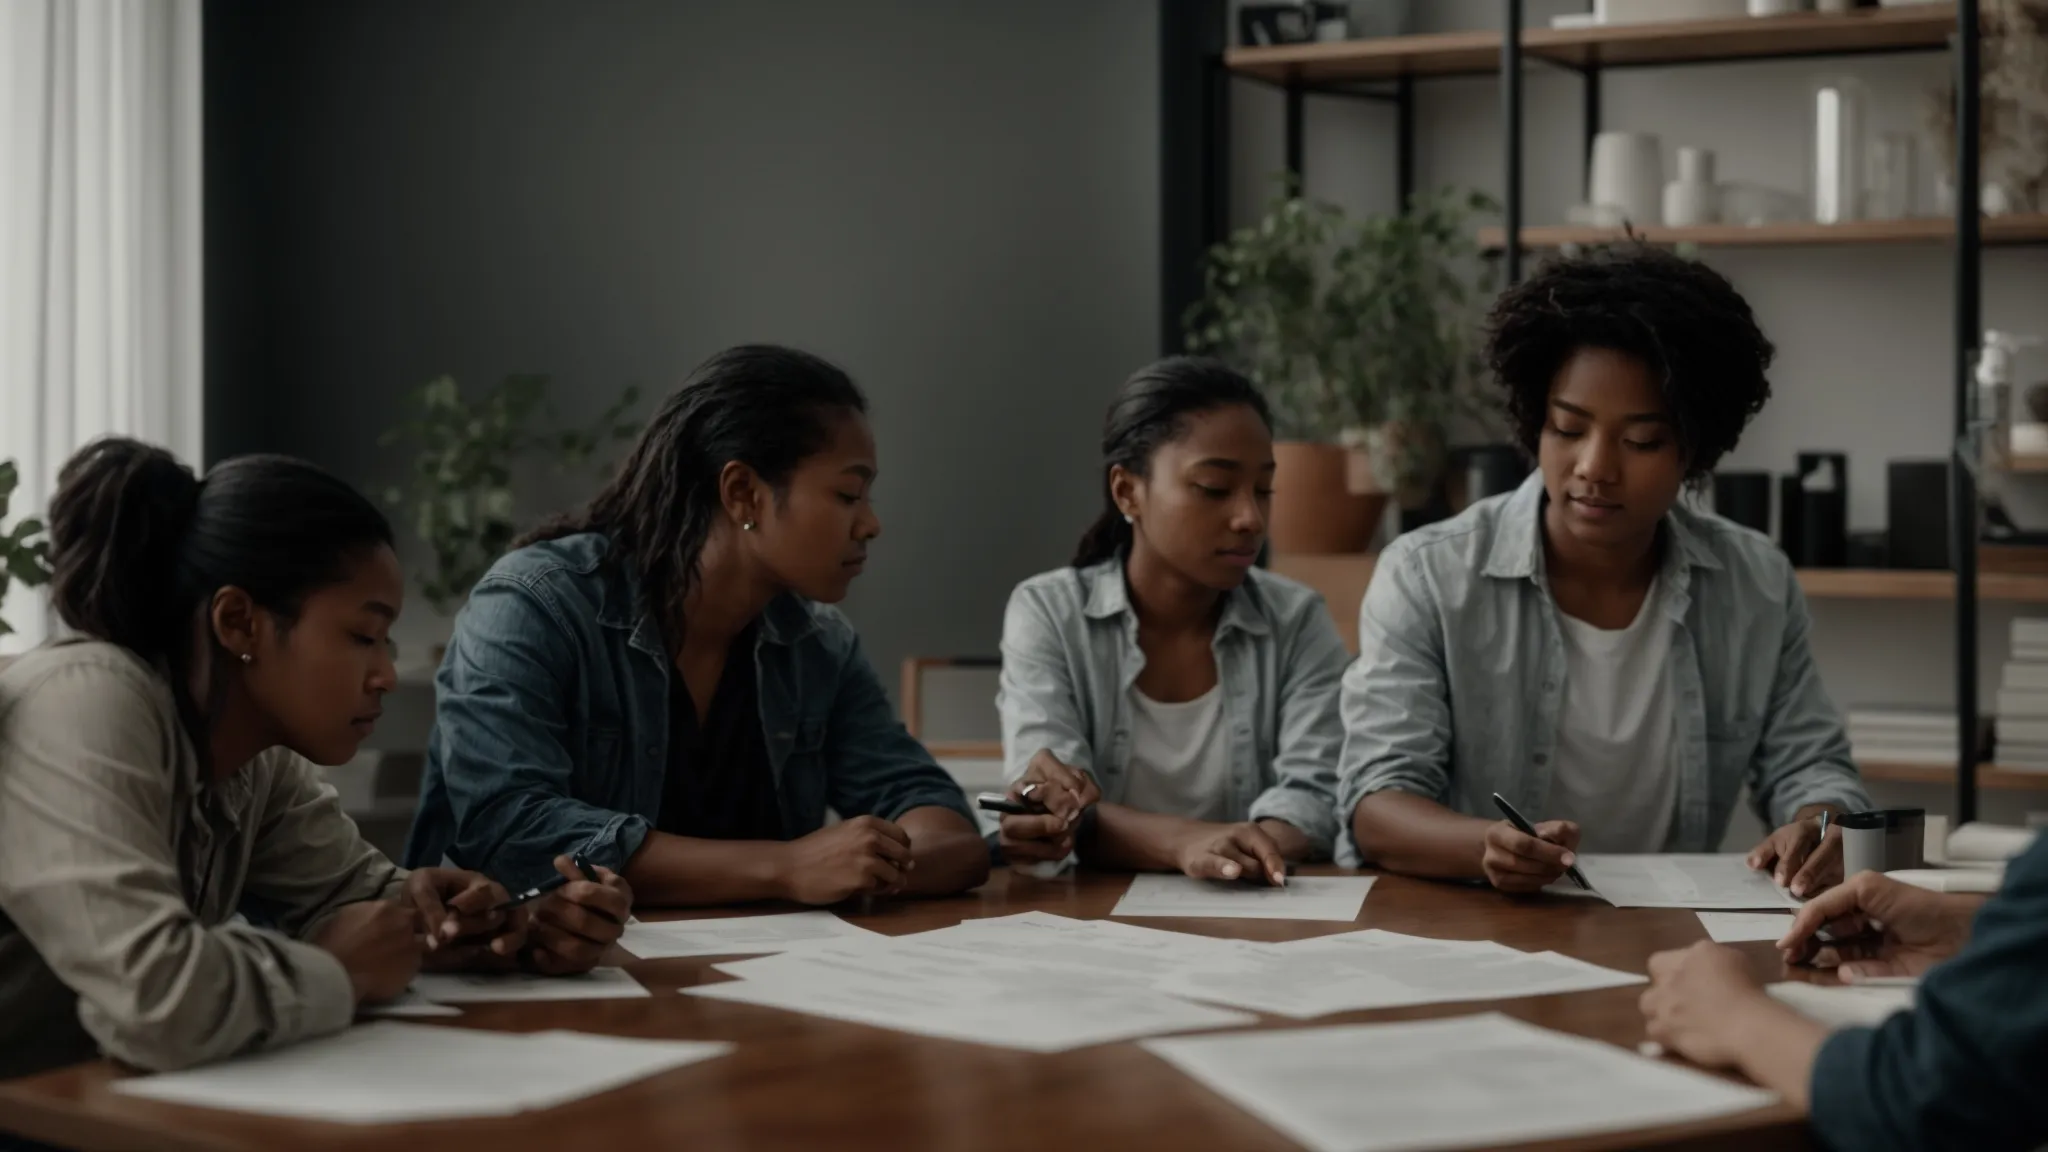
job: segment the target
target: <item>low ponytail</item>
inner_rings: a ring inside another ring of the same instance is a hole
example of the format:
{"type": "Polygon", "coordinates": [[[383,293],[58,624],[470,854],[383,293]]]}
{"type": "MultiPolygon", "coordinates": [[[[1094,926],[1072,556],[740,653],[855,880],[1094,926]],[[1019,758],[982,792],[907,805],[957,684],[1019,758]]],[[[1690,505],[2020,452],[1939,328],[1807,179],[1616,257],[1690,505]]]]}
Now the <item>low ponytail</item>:
{"type": "Polygon", "coordinates": [[[183,539],[195,515],[202,486],[191,470],[166,451],[131,439],[106,437],[85,447],[62,467],[49,515],[52,602],[65,623],[77,631],[126,647],[152,661],[164,659],[182,639],[175,611],[175,575],[183,539]]]}
{"type": "Polygon", "coordinates": [[[1181,435],[1186,416],[1235,405],[1250,407],[1270,429],[1272,421],[1268,405],[1254,383],[1220,361],[1207,357],[1177,356],[1162,359],[1138,371],[1125,382],[1106,414],[1102,439],[1104,510],[1082,537],[1071,565],[1077,569],[1103,563],[1130,549],[1135,531],[1116,505],[1109,486],[1117,466],[1134,475],[1146,476],[1156,449],[1181,435]]]}
{"type": "Polygon", "coordinates": [[[65,623],[79,633],[126,648],[171,674],[174,685],[193,664],[194,628],[221,588],[235,586],[288,630],[311,592],[344,580],[364,554],[393,543],[389,523],[371,502],[347,483],[303,460],[273,455],[241,456],[217,464],[202,482],[168,451],[130,439],[110,436],[85,446],[63,466],[49,512],[52,603],[65,623]]]}

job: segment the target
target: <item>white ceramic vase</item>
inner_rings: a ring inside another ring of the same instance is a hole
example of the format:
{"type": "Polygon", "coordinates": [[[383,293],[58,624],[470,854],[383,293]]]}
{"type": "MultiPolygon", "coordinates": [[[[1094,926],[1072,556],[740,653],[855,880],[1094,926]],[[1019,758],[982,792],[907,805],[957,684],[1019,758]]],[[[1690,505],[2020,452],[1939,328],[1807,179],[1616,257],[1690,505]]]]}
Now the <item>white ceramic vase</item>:
{"type": "Polygon", "coordinates": [[[1662,188],[1664,183],[1661,143],[1655,134],[1616,131],[1601,132],[1594,140],[1589,183],[1590,201],[1593,205],[1611,205],[1621,210],[1629,222],[1640,226],[1662,219],[1662,188]]]}
{"type": "Polygon", "coordinates": [[[1662,222],[1669,227],[1689,227],[1717,222],[1719,218],[1719,195],[1714,176],[1714,154],[1709,150],[1692,147],[1682,147],[1677,150],[1678,178],[1665,186],[1662,199],[1662,222]]]}

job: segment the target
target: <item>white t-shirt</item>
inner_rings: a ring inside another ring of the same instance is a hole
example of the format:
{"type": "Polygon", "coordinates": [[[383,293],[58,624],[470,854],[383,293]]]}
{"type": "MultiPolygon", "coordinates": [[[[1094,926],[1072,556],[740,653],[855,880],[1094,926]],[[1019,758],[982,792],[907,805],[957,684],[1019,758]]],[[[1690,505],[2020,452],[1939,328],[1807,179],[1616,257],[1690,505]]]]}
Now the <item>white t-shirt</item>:
{"type": "Polygon", "coordinates": [[[1581,852],[1652,853],[1663,851],[1675,814],[1679,771],[1675,758],[1676,709],[1669,663],[1675,625],[1663,609],[1660,578],[1653,582],[1634,621],[1621,630],[1604,630],[1559,612],[1565,657],[1565,680],[1549,795],[1537,820],[1566,819],[1579,823],[1581,852]]]}
{"type": "Polygon", "coordinates": [[[1231,787],[1229,733],[1224,721],[1223,691],[1220,683],[1202,696],[1184,703],[1159,703],[1132,686],[1129,695],[1132,720],[1132,742],[1122,803],[1143,811],[1209,821],[1226,821],[1231,817],[1231,787]]]}

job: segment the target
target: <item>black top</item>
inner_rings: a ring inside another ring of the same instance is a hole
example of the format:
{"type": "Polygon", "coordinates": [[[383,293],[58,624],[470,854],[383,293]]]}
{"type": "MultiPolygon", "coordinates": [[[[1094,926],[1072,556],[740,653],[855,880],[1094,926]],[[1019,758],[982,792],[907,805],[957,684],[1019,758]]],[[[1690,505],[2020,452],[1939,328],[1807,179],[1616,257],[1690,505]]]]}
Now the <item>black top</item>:
{"type": "Polygon", "coordinates": [[[733,840],[781,840],[785,837],[758,707],[755,650],[757,626],[750,627],[732,642],[721,677],[702,725],[684,677],[672,667],[668,766],[656,831],[697,838],[733,840]]]}

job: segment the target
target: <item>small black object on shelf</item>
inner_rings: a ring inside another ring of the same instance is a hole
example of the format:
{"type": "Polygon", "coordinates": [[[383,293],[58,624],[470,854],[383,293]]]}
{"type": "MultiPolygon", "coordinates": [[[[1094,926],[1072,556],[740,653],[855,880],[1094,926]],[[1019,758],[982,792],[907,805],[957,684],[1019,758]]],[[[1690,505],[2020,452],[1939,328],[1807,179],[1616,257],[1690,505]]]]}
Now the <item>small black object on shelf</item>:
{"type": "Polygon", "coordinates": [[[1798,454],[1799,524],[1799,551],[1793,556],[1796,566],[1810,568],[1839,568],[1845,566],[1847,549],[1847,492],[1846,453],[1803,452],[1798,454]]]}
{"type": "Polygon", "coordinates": [[[1759,470],[1728,470],[1713,473],[1713,499],[1715,512],[1724,518],[1767,535],[1771,529],[1772,494],[1771,473],[1759,470]]]}
{"type": "Polygon", "coordinates": [[[1949,461],[1945,458],[1894,459],[1887,463],[1887,526],[1889,566],[1901,569],[1942,570],[1951,568],[1949,529],[1949,461]]]}

